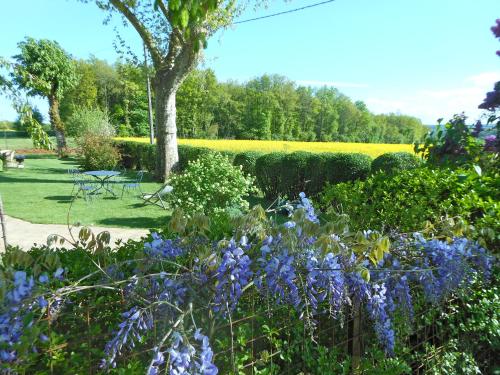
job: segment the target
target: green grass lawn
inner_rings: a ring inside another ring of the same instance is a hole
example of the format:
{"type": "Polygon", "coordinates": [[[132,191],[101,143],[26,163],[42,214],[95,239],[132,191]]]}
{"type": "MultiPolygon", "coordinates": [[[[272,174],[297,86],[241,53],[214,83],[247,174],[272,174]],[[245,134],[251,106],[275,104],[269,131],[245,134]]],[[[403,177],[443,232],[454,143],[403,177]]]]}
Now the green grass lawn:
{"type": "MultiPolygon", "coordinates": [[[[89,202],[81,198],[76,199],[71,207],[73,182],[66,170],[78,167],[75,159],[70,158],[62,160],[46,155],[29,155],[25,162],[25,169],[11,169],[0,172],[0,193],[2,197],[6,214],[35,223],[49,223],[66,224],[68,212],[71,205],[70,218],[70,224],[94,225],[116,227],[147,228],[156,228],[162,226],[167,222],[170,212],[153,205],[144,206],[137,190],[126,194],[123,199],[117,199],[110,196],[100,196],[89,202]]],[[[142,186],[143,192],[154,192],[162,185],[152,181],[151,176],[146,174],[142,186]]],[[[136,173],[132,172],[119,179],[133,178],[136,173]]],[[[121,184],[114,188],[119,197],[121,193],[121,184]]]]}
{"type": "MultiPolygon", "coordinates": [[[[3,137],[0,131],[0,150],[6,149],[10,150],[27,149],[33,149],[33,143],[30,138],[16,137],[3,137]]],[[[69,147],[75,147],[75,144],[72,138],[68,138],[67,141],[69,147]]],[[[56,146],[56,141],[55,137],[50,137],[50,138],[55,149],[56,146]]]]}

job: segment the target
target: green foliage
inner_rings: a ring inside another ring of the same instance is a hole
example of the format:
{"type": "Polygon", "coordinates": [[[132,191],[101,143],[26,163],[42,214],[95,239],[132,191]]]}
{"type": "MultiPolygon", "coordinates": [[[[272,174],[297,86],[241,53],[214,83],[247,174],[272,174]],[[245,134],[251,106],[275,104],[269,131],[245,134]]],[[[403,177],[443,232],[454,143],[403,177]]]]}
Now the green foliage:
{"type": "Polygon", "coordinates": [[[67,134],[74,137],[81,137],[90,134],[98,136],[109,137],[114,136],[115,132],[111,124],[109,123],[107,115],[99,109],[91,109],[83,107],[74,111],[66,123],[67,134]]]}
{"type": "Polygon", "coordinates": [[[306,183],[306,189],[307,193],[311,196],[315,196],[322,191],[327,181],[328,176],[325,169],[326,158],[330,155],[325,153],[316,153],[309,155],[307,160],[307,164],[305,169],[304,176],[306,183]]]}
{"type": "Polygon", "coordinates": [[[39,95],[44,97],[48,97],[52,95],[59,99],[63,96],[64,92],[73,86],[76,82],[76,78],[74,63],[70,57],[60,46],[57,42],[44,39],[38,40],[28,37],[23,41],[17,44],[22,53],[13,57],[17,63],[14,68],[13,78],[17,85],[24,89],[28,90],[29,94],[34,96],[39,95]]]}
{"type": "Polygon", "coordinates": [[[156,149],[155,145],[151,145],[146,143],[129,141],[125,142],[119,141],[121,142],[115,142],[116,147],[119,149],[124,167],[128,169],[135,169],[153,171],[155,170],[156,160],[156,149]]]}
{"type": "Polygon", "coordinates": [[[32,141],[35,148],[50,150],[54,147],[53,146],[48,134],[43,127],[41,122],[39,120],[38,112],[28,104],[26,103],[21,105],[16,108],[19,114],[19,122],[26,131],[30,137],[32,141]]]}
{"type": "Polygon", "coordinates": [[[198,159],[204,155],[213,152],[211,149],[203,147],[195,147],[184,145],[178,146],[179,161],[177,167],[177,171],[184,171],[188,167],[189,163],[198,159]]]}
{"type": "Polygon", "coordinates": [[[256,169],[257,159],[263,155],[264,153],[256,151],[247,151],[236,154],[233,163],[233,165],[237,166],[241,166],[243,173],[256,177],[256,169]]]}
{"type": "Polygon", "coordinates": [[[184,213],[190,216],[198,213],[202,213],[206,215],[215,215],[230,208],[242,210],[248,209],[248,202],[242,198],[249,194],[252,188],[253,178],[244,175],[239,168],[233,166],[226,157],[218,153],[211,152],[205,154],[195,161],[189,163],[186,169],[182,174],[174,175],[170,178],[169,183],[173,188],[173,193],[169,196],[172,206],[176,208],[180,208],[184,213]]]}
{"type": "Polygon", "coordinates": [[[442,348],[437,348],[433,345],[426,345],[425,349],[426,353],[416,360],[421,361],[425,361],[425,366],[427,369],[426,374],[433,375],[478,375],[482,373],[473,356],[470,352],[464,352],[457,349],[457,340],[451,340],[442,348]]]}
{"type": "Polygon", "coordinates": [[[286,155],[282,158],[280,169],[276,173],[281,172],[281,192],[287,195],[288,198],[293,199],[298,198],[299,192],[306,192],[306,172],[308,165],[308,160],[313,154],[306,152],[294,152],[286,155]]]}
{"type": "Polygon", "coordinates": [[[80,150],[80,155],[79,162],[81,167],[85,170],[110,170],[114,169],[121,159],[119,151],[114,145],[112,139],[92,134],[87,134],[78,139],[78,143],[80,150]]]}
{"type": "Polygon", "coordinates": [[[325,155],[325,166],[327,177],[327,182],[331,184],[335,184],[343,182],[366,178],[369,175],[371,167],[371,159],[368,155],[357,153],[330,153],[325,155]]]}
{"type": "Polygon", "coordinates": [[[313,89],[299,86],[285,77],[277,75],[264,75],[242,84],[217,82],[212,70],[194,71],[186,78],[177,95],[178,116],[176,121],[180,137],[195,138],[276,139],[314,141],[378,142],[395,143],[412,143],[419,140],[428,130],[417,118],[401,115],[372,115],[362,102],[354,103],[347,97],[334,88],[313,89]]]}
{"type": "Polygon", "coordinates": [[[386,153],[374,159],[371,165],[371,169],[372,173],[375,173],[381,171],[385,173],[396,173],[401,171],[415,168],[420,165],[420,160],[413,154],[406,152],[396,152],[392,153],[386,153]]]}
{"type": "Polygon", "coordinates": [[[350,217],[354,228],[368,228],[381,230],[389,228],[398,228],[402,231],[409,232],[423,229],[428,223],[438,223],[445,217],[451,218],[459,216],[469,224],[473,225],[472,235],[479,239],[491,249],[498,249],[500,228],[500,190],[498,172],[493,171],[479,175],[474,171],[455,171],[447,169],[436,169],[421,167],[389,176],[382,174],[377,174],[365,180],[334,185],[326,188],[321,199],[324,207],[332,207],[334,211],[347,213],[350,217]]]}
{"type": "Polygon", "coordinates": [[[466,117],[463,114],[459,115],[455,115],[450,121],[445,124],[444,129],[440,126],[434,131],[426,135],[423,145],[415,144],[415,153],[422,153],[422,156],[432,164],[437,165],[451,166],[475,163],[479,163],[483,152],[484,141],[473,134],[473,130],[466,123],[466,117]]]}
{"type": "Polygon", "coordinates": [[[259,187],[263,191],[267,198],[273,199],[280,195],[286,195],[293,200],[302,190],[308,195],[314,195],[321,191],[327,183],[333,184],[367,178],[370,170],[371,158],[365,154],[347,153],[328,153],[316,154],[305,152],[288,153],[269,153],[258,158],[255,171],[259,187]]]}
{"type": "Polygon", "coordinates": [[[94,58],[75,61],[78,83],[72,88],[67,91],[61,101],[60,109],[62,121],[68,122],[74,113],[84,109],[89,110],[94,109],[107,114],[108,120],[113,126],[119,136],[144,136],[149,134],[149,126],[147,108],[146,73],[143,67],[131,63],[121,62],[111,65],[105,61],[94,58]]]}
{"type": "Polygon", "coordinates": [[[273,199],[285,193],[282,190],[282,182],[281,175],[282,161],[286,154],[278,152],[265,154],[257,159],[256,168],[255,168],[258,186],[264,193],[266,197],[273,199]]]}

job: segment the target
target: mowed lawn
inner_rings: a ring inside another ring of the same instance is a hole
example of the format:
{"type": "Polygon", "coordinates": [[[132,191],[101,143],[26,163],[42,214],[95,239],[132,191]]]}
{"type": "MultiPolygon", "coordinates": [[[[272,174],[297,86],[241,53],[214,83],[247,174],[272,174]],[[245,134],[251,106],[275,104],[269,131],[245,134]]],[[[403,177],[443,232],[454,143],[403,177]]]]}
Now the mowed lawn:
{"type": "MultiPolygon", "coordinates": [[[[19,149],[26,150],[33,149],[33,143],[31,139],[26,137],[3,137],[0,131],[0,150],[6,149],[11,150],[21,150],[19,149]]],[[[75,144],[72,138],[67,138],[67,142],[69,147],[75,147],[75,144]]],[[[50,137],[52,143],[55,149],[56,145],[56,141],[55,137],[50,137]]]]}
{"type": "MultiPolygon", "coordinates": [[[[9,169],[5,171],[0,171],[0,193],[2,197],[6,214],[35,223],[47,223],[66,224],[68,212],[71,206],[69,218],[70,224],[94,225],[116,227],[147,228],[158,228],[165,224],[170,213],[158,207],[150,205],[144,206],[137,190],[127,194],[121,199],[117,199],[110,196],[100,196],[89,202],[81,198],[76,199],[71,207],[73,182],[66,170],[77,167],[77,162],[73,159],[60,160],[52,156],[46,155],[42,156],[28,155],[24,169],[9,169]]],[[[151,176],[145,175],[145,180],[142,184],[142,191],[147,192],[154,192],[162,185],[151,181],[151,176]]],[[[133,178],[136,173],[132,172],[119,179],[124,180],[133,178]]],[[[122,185],[117,184],[114,189],[119,197],[122,185]]]]}
{"type": "MultiPolygon", "coordinates": [[[[413,145],[409,144],[387,144],[365,143],[327,142],[309,142],[287,141],[249,140],[217,140],[195,139],[178,139],[179,144],[200,147],[206,147],[221,151],[227,151],[240,152],[245,151],[280,152],[306,151],[311,152],[340,152],[361,153],[366,154],[374,158],[384,153],[404,151],[414,153],[413,145]]],[[[124,138],[117,138],[117,140],[126,140],[142,142],[149,142],[149,138],[130,137],[124,138]]]]}

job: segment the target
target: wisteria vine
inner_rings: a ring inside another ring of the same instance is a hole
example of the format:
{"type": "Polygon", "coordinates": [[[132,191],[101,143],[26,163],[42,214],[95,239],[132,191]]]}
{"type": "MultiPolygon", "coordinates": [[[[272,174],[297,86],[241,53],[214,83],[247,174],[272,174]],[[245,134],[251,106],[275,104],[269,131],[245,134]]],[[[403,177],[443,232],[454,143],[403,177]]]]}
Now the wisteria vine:
{"type": "MultiPolygon", "coordinates": [[[[290,220],[280,225],[270,222],[264,234],[239,232],[232,238],[215,243],[206,242],[203,252],[192,253],[192,246],[181,238],[164,238],[156,233],[152,235],[152,240],[144,245],[144,259],[133,277],[119,284],[129,304],[106,347],[101,368],[116,367],[119,356],[139,345],[150,345],[151,361],[146,373],[154,375],[166,369],[169,374],[218,374],[209,338],[197,326],[193,311],[197,305],[202,308],[210,307],[204,315],[213,314],[215,319],[226,319],[236,312],[247,290],[252,289],[266,300],[276,304],[288,305],[297,311],[300,316],[313,322],[318,315],[327,313],[334,319],[339,318],[356,304],[366,308],[380,343],[388,355],[395,353],[396,337],[393,322],[396,311],[402,311],[411,322],[414,314],[410,283],[421,284],[425,298],[431,303],[443,301],[476,273],[488,277],[491,272],[493,259],[476,243],[461,237],[449,240],[424,238],[421,234],[395,241],[392,246],[397,251],[390,251],[387,237],[375,232],[350,233],[344,226],[322,225],[309,199],[302,193],[296,209],[290,212],[290,220]],[[159,341],[154,342],[151,330],[165,333],[159,341]]],[[[14,274],[14,283],[4,298],[4,309],[0,318],[0,342],[14,344],[23,333],[15,314],[21,306],[36,306],[30,301],[35,284],[35,279],[19,271],[14,274]]],[[[0,362],[17,361],[15,351],[2,349],[0,353],[0,362]]],[[[48,282],[48,275],[39,277],[38,286],[48,282]]],[[[36,301],[38,308],[44,308],[44,298],[36,301]]]]}

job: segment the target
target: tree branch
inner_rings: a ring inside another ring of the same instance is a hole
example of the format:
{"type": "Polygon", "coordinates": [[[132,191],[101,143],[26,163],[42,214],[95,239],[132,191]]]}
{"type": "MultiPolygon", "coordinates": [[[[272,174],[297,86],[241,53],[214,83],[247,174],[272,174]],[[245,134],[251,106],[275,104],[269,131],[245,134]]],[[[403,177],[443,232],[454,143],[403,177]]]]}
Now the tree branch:
{"type": "Polygon", "coordinates": [[[165,5],[163,1],[164,0],[158,0],[157,3],[162,13],[167,20],[169,20],[169,14],[168,10],[165,5]]]}
{"type": "Polygon", "coordinates": [[[160,52],[156,46],[152,36],[144,25],[124,2],[120,0],[109,0],[112,5],[129,21],[139,34],[149,51],[151,55],[155,67],[159,67],[162,63],[162,56],[160,52]]]}

